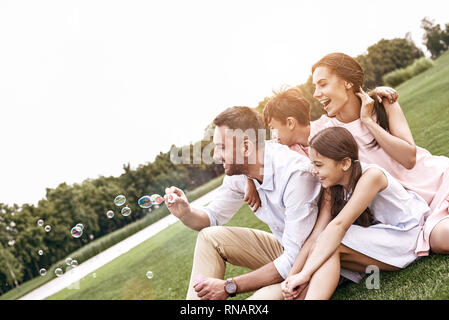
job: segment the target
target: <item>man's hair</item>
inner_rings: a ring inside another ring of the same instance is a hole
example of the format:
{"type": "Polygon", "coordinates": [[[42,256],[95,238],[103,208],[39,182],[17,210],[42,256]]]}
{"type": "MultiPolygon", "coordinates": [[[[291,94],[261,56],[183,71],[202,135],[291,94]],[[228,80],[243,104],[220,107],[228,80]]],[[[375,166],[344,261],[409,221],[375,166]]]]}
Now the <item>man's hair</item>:
{"type": "Polygon", "coordinates": [[[258,139],[260,130],[267,130],[262,119],[257,112],[248,107],[244,106],[235,106],[228,108],[221,113],[212,121],[215,126],[226,126],[230,129],[236,130],[240,129],[243,131],[249,130],[247,129],[253,130],[256,137],[256,142],[259,144],[263,142],[258,139]]]}
{"type": "Polygon", "coordinates": [[[286,124],[287,117],[294,117],[300,125],[306,126],[310,124],[310,104],[304,97],[299,89],[295,87],[287,89],[281,88],[278,92],[274,92],[274,96],[268,101],[264,109],[263,113],[265,124],[268,125],[273,118],[279,121],[283,124],[286,124]]]}

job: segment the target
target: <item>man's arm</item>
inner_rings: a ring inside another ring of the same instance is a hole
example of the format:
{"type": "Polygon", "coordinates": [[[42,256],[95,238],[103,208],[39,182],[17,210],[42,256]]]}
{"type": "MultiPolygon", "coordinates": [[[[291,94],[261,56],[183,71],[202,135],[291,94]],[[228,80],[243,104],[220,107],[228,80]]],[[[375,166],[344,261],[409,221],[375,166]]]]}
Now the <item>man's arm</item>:
{"type": "Polygon", "coordinates": [[[222,185],[215,191],[215,195],[211,203],[204,207],[196,208],[191,207],[183,191],[176,187],[166,188],[165,202],[170,212],[181,220],[188,227],[198,231],[205,227],[222,225],[228,222],[244,203],[243,199],[245,192],[247,180],[246,176],[240,175],[234,176],[225,176],[222,185]],[[178,196],[173,203],[167,202],[169,193],[174,193],[178,196]]]}
{"type": "Polygon", "coordinates": [[[330,196],[329,189],[325,189],[322,195],[320,211],[319,212],[317,221],[312,232],[302,247],[289,273],[289,276],[297,273],[301,271],[306,261],[309,254],[310,249],[318,238],[320,234],[326,227],[332,219],[331,212],[330,196]]]}
{"type": "Polygon", "coordinates": [[[259,268],[246,274],[235,277],[233,279],[237,286],[237,293],[247,292],[256,290],[269,285],[283,281],[283,277],[279,273],[273,262],[271,262],[259,268]]]}
{"type": "Polygon", "coordinates": [[[288,276],[300,251],[304,244],[311,234],[317,221],[318,211],[317,203],[321,192],[321,186],[317,178],[307,171],[297,171],[291,175],[284,192],[283,199],[286,208],[285,215],[285,226],[282,238],[282,244],[284,248],[284,253],[273,262],[284,279],[288,276]]]}
{"type": "MultiPolygon", "coordinates": [[[[236,293],[240,293],[253,291],[272,284],[281,282],[283,279],[272,262],[263,266],[258,269],[243,275],[238,276],[233,278],[234,282],[237,286],[237,290],[236,293]]],[[[221,300],[225,299],[229,296],[224,289],[226,280],[212,278],[208,278],[194,285],[196,291],[201,300],[221,300]]]]}

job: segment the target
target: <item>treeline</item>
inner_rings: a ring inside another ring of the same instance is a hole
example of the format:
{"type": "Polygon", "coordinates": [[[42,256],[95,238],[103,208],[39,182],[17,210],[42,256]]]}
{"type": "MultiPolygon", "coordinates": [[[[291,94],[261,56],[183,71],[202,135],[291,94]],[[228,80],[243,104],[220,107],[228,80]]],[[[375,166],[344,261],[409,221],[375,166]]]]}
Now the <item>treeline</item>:
{"type": "MultiPolygon", "coordinates": [[[[141,209],[136,202],[143,195],[159,194],[163,195],[165,188],[174,185],[188,191],[200,186],[223,173],[223,167],[215,164],[176,164],[169,158],[174,145],[169,152],[159,154],[153,162],[142,165],[135,169],[131,169],[129,164],[123,166],[124,173],[117,177],[101,177],[94,179],[87,179],[82,182],[71,185],[62,183],[54,189],[47,189],[45,198],[39,201],[37,205],[25,204],[21,206],[0,203],[0,295],[23,282],[38,276],[41,268],[48,268],[71,253],[92,241],[152,213],[147,209],[141,209]],[[126,205],[132,209],[131,215],[125,217],[120,214],[121,207],[115,206],[113,200],[119,193],[127,197],[126,205]],[[70,229],[78,223],[82,223],[84,227],[83,235],[77,239],[71,236],[70,229]],[[113,210],[115,214],[111,219],[106,216],[107,210],[113,210]],[[52,228],[48,234],[43,228],[48,225],[52,228]],[[42,227],[37,224],[39,218],[45,222],[42,227]],[[37,252],[43,250],[42,256],[37,252]]],[[[195,143],[187,147],[192,151],[190,157],[193,163],[194,150],[203,150],[210,140],[195,143]]]]}

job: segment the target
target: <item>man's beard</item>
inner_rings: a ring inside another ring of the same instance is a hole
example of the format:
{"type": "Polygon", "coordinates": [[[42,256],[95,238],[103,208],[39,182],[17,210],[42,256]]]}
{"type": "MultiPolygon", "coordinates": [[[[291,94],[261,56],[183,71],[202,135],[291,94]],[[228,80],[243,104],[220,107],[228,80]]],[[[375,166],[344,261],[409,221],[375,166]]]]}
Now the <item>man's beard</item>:
{"type": "Polygon", "coordinates": [[[247,175],[249,171],[248,168],[248,164],[230,164],[228,169],[225,169],[226,176],[227,175],[231,176],[234,175],[247,175]]]}

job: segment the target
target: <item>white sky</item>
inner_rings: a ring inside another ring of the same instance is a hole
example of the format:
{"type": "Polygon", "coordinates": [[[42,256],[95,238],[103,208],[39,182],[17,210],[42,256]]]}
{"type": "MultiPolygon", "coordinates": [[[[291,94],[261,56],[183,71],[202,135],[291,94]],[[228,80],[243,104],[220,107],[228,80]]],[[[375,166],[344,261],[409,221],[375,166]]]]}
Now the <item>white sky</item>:
{"type": "Polygon", "coordinates": [[[428,16],[442,24],[449,23],[449,2],[445,0],[407,1],[330,1],[242,1],[189,0],[133,1],[90,0],[86,1],[38,1],[0,0],[0,203],[35,203],[45,196],[45,188],[54,188],[63,181],[70,184],[99,176],[120,175],[123,171],[122,166],[129,162],[133,168],[150,161],[161,151],[166,153],[172,144],[179,146],[200,140],[204,129],[220,111],[234,105],[257,106],[258,102],[283,85],[299,85],[307,79],[312,64],[327,53],[338,51],[354,56],[364,53],[367,47],[384,38],[404,37],[409,30],[416,44],[422,48],[421,18],[428,16]]]}

